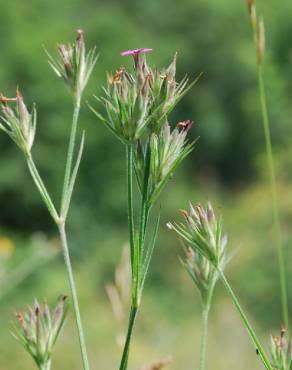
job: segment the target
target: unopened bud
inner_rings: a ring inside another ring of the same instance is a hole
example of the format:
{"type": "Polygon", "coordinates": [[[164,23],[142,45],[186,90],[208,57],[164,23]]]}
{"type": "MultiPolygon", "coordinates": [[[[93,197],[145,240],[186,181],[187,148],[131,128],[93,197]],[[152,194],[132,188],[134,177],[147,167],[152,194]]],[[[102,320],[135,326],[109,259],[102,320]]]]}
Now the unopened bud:
{"type": "Polygon", "coordinates": [[[211,224],[216,221],[214,211],[212,206],[210,202],[208,202],[207,209],[207,217],[210,224],[211,224]]]}
{"type": "Polygon", "coordinates": [[[78,29],[77,32],[77,39],[76,37],[77,49],[80,52],[84,51],[83,50],[85,45],[84,42],[84,31],[80,29],[78,29]]]}
{"type": "Polygon", "coordinates": [[[183,129],[181,130],[188,131],[190,128],[191,130],[192,124],[193,126],[193,121],[189,120],[185,120],[185,121],[178,122],[177,127],[183,129]]]}

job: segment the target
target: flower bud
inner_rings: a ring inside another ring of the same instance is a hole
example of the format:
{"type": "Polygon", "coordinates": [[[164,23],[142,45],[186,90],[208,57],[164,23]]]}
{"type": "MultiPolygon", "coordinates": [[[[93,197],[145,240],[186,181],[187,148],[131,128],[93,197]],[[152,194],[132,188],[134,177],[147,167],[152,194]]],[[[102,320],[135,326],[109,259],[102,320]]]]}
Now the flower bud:
{"type": "Polygon", "coordinates": [[[149,194],[154,200],[162,190],[168,179],[174,172],[177,167],[183,160],[193,149],[193,143],[188,144],[186,139],[187,131],[184,127],[183,129],[176,128],[171,131],[171,126],[166,122],[161,129],[159,135],[152,133],[150,140],[150,156],[151,160],[150,165],[149,194]]]}
{"type": "Polygon", "coordinates": [[[139,140],[147,127],[151,133],[159,134],[169,114],[192,85],[188,85],[188,79],[184,78],[180,83],[175,82],[176,66],[176,54],[169,67],[160,71],[158,69],[149,67],[143,54],[152,50],[148,48],[122,52],[122,56],[132,55],[134,58],[134,73],[131,74],[123,68],[121,75],[119,70],[113,77],[108,78],[108,86],[104,89],[105,93],[104,97],[97,99],[103,103],[106,111],[106,117],[103,116],[91,108],[97,117],[125,144],[129,144],[139,140]]]}
{"type": "Polygon", "coordinates": [[[178,224],[176,223],[172,224],[172,228],[183,238],[194,251],[196,253],[203,257],[216,268],[223,269],[226,262],[226,251],[227,239],[225,235],[222,235],[222,230],[221,219],[216,218],[212,205],[209,202],[206,208],[199,204],[195,206],[190,205],[190,213],[184,211],[183,215],[185,222],[178,224]]]}
{"type": "Polygon", "coordinates": [[[273,368],[277,369],[286,370],[291,370],[292,358],[292,342],[290,338],[286,339],[286,331],[285,329],[282,325],[280,328],[280,334],[279,336],[271,335],[271,342],[270,349],[272,361],[271,361],[273,368]]]}
{"type": "Polygon", "coordinates": [[[86,55],[86,51],[84,39],[84,32],[81,30],[77,30],[77,35],[75,44],[58,44],[57,47],[59,54],[60,61],[55,61],[49,53],[47,52],[49,59],[49,63],[50,65],[57,75],[63,79],[72,93],[77,103],[79,103],[82,95],[97,60],[95,48],[91,49],[86,55]]]}
{"type": "Polygon", "coordinates": [[[3,115],[1,117],[0,129],[7,133],[15,143],[16,143],[26,156],[30,155],[31,150],[34,140],[36,128],[36,110],[34,106],[30,114],[25,104],[23,97],[20,91],[17,88],[16,94],[16,98],[7,98],[1,95],[0,98],[0,102],[3,115]],[[15,102],[15,107],[14,109],[7,105],[11,102],[15,102]]]}
{"type": "Polygon", "coordinates": [[[53,348],[63,326],[67,310],[65,304],[66,296],[60,296],[55,310],[51,312],[47,304],[39,304],[37,300],[35,302],[33,307],[28,306],[27,312],[20,312],[15,315],[18,323],[14,326],[13,335],[24,347],[34,360],[40,369],[49,369],[53,348]]]}

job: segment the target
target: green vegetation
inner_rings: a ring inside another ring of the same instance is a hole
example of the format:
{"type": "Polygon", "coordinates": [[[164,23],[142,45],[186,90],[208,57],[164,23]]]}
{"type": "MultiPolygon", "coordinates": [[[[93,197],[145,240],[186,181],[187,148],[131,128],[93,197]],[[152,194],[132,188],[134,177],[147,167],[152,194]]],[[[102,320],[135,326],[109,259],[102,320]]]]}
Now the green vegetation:
{"type": "MultiPolygon", "coordinates": [[[[86,32],[87,46],[96,45],[101,54],[85,94],[89,104],[95,106],[94,93],[101,96],[101,86],[106,85],[105,71],[116,72],[123,65],[130,67],[131,60],[120,58],[119,51],[148,46],[154,49],[148,59],[149,65],[165,66],[178,51],[177,73],[180,81],[186,72],[193,79],[202,71],[204,75],[171,115],[171,122],[192,119],[195,123],[191,131],[192,139],[200,136],[194,150],[178,170],[159,200],[163,206],[160,223],[160,231],[144,290],[143,303],[132,343],[129,369],[136,369],[172,354],[171,369],[194,369],[199,364],[201,301],[178,259],[182,254],[181,247],[165,225],[189,199],[194,202],[210,198],[224,218],[224,228],[229,233],[229,249],[237,253],[225,272],[264,346],[268,345],[269,333],[276,332],[281,323],[282,313],[273,225],[273,211],[266,160],[254,56],[245,1],[184,0],[179,2],[153,1],[135,2],[131,0],[115,1],[29,1],[12,0],[0,4],[1,51],[0,92],[13,97],[16,85],[23,91],[29,108],[36,101],[38,113],[37,142],[34,148],[34,158],[52,199],[61,199],[60,179],[63,175],[72,110],[70,99],[47,65],[47,57],[41,46],[52,51],[56,42],[72,40],[72,31],[81,28],[86,32]]],[[[115,337],[120,329],[114,319],[105,289],[106,284],[113,279],[114,269],[120,259],[123,245],[127,242],[125,154],[123,146],[114,140],[84,104],[80,112],[79,124],[86,132],[86,143],[68,222],[69,238],[89,356],[92,369],[118,369],[122,349],[116,345],[115,337]]],[[[13,310],[21,309],[36,296],[46,298],[53,306],[59,293],[70,295],[62,260],[52,246],[60,248],[56,230],[31,180],[19,151],[6,135],[0,134],[0,325],[0,368],[29,370],[34,366],[21,347],[17,347],[9,333],[13,310]],[[31,258],[35,262],[32,271],[24,270],[24,275],[15,276],[18,266],[31,258]],[[10,287],[6,277],[13,273],[16,284],[10,287]],[[40,249],[54,250],[39,258],[37,243],[40,249]],[[47,236],[39,238],[40,231],[47,236]]],[[[286,264],[287,282],[291,281],[292,235],[292,191],[291,184],[292,110],[291,47],[289,41],[292,4],[284,1],[280,6],[271,0],[257,0],[258,13],[264,13],[267,36],[267,46],[264,69],[277,181],[284,260],[286,264]]],[[[209,329],[206,368],[262,369],[261,364],[222,286],[218,283],[209,315],[209,329]]],[[[54,355],[54,369],[75,370],[82,368],[72,309],[54,355]]],[[[288,283],[288,300],[291,308],[292,298],[288,283]]]]}

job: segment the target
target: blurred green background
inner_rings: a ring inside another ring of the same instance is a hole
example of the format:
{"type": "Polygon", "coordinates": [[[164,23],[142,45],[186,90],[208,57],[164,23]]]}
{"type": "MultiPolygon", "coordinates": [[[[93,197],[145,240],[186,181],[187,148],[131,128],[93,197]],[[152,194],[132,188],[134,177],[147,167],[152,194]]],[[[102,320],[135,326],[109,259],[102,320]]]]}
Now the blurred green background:
{"type": "MultiPolygon", "coordinates": [[[[76,28],[85,29],[87,46],[97,45],[100,57],[84,99],[93,102],[92,94],[99,94],[105,81],[105,70],[115,71],[122,65],[131,66],[131,59],[120,58],[119,52],[130,48],[151,47],[155,50],[148,56],[149,64],[164,67],[178,51],[178,75],[195,77],[201,70],[205,74],[172,115],[173,122],[190,118],[195,122],[192,132],[193,138],[201,136],[194,151],[178,171],[161,198],[162,212],[161,230],[147,284],[142,308],[134,337],[129,369],[139,369],[142,365],[169,354],[174,358],[169,368],[175,370],[190,370],[197,367],[200,335],[200,300],[195,288],[178,261],[181,246],[166,229],[165,223],[178,217],[178,208],[186,208],[189,200],[195,202],[210,199],[224,216],[224,225],[229,234],[230,250],[237,251],[226,272],[265,343],[269,342],[269,333],[276,330],[281,322],[278,276],[272,226],[272,207],[265,159],[264,144],[256,78],[255,58],[245,1],[223,0],[138,1],[130,0],[50,0],[11,0],[0,4],[1,63],[0,74],[0,92],[8,96],[14,96],[16,85],[22,90],[28,104],[38,103],[38,126],[34,157],[54,199],[59,200],[72,110],[69,94],[50,69],[42,45],[52,52],[56,43],[74,40],[76,28]]],[[[95,118],[84,103],[79,126],[86,129],[86,147],[69,220],[70,241],[92,369],[117,369],[121,351],[115,342],[118,329],[104,287],[111,280],[127,239],[125,165],[123,148],[95,118]]],[[[54,303],[60,293],[68,294],[68,285],[61,255],[53,256],[59,248],[56,230],[31,180],[20,152],[2,132],[0,138],[0,305],[0,370],[16,369],[29,370],[34,368],[32,361],[9,333],[13,312],[24,307],[36,297],[54,303]]],[[[285,254],[289,282],[292,276],[292,188],[292,88],[291,1],[258,0],[258,11],[264,14],[267,32],[267,53],[264,68],[276,161],[285,254]]],[[[207,367],[219,370],[230,369],[261,369],[261,365],[236,313],[222,288],[218,286],[211,315],[207,367]]],[[[54,357],[53,369],[73,370],[82,368],[72,311],[54,357]]],[[[289,288],[289,299],[292,306],[292,292],[289,288]]]]}

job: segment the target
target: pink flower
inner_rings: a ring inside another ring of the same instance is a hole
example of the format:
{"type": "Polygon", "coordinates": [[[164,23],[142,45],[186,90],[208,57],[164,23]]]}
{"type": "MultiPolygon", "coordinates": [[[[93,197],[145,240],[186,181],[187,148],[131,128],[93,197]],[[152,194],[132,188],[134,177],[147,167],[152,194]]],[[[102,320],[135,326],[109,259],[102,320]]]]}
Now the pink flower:
{"type": "Polygon", "coordinates": [[[121,56],[135,56],[141,53],[144,53],[149,52],[153,50],[152,48],[139,48],[141,49],[137,49],[125,51],[120,53],[121,56]]]}

